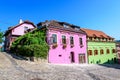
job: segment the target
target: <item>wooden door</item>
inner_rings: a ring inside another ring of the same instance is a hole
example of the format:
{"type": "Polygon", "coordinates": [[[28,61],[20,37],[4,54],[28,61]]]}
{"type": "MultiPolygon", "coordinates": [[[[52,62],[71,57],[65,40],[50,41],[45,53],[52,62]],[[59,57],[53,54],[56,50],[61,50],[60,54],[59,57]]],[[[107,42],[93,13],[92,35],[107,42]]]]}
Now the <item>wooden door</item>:
{"type": "Polygon", "coordinates": [[[85,54],[79,54],[79,63],[85,63],[85,54]]]}
{"type": "Polygon", "coordinates": [[[70,53],[71,63],[74,63],[75,62],[74,53],[75,52],[72,52],[70,53]]]}

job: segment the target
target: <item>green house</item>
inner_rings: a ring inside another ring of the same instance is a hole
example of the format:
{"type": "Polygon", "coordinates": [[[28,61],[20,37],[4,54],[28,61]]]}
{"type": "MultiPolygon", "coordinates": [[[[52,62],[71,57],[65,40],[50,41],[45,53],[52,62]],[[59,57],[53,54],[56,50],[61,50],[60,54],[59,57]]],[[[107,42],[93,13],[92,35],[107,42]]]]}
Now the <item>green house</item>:
{"type": "Polygon", "coordinates": [[[104,33],[105,32],[95,30],[85,29],[84,30],[83,28],[81,29],[87,33],[87,49],[88,63],[91,64],[103,64],[107,63],[110,64],[117,63],[117,61],[116,56],[117,56],[116,52],[115,48],[116,50],[116,45],[114,41],[114,38],[111,37],[104,33]]]}

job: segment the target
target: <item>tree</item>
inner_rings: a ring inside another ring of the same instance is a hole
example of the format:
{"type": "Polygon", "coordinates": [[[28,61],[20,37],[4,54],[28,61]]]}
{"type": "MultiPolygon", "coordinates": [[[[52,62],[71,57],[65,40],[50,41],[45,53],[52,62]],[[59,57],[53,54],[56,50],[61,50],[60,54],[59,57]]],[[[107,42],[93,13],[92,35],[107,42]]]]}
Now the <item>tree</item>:
{"type": "Polygon", "coordinates": [[[3,41],[3,31],[2,33],[0,29],[0,45],[3,41]]]}

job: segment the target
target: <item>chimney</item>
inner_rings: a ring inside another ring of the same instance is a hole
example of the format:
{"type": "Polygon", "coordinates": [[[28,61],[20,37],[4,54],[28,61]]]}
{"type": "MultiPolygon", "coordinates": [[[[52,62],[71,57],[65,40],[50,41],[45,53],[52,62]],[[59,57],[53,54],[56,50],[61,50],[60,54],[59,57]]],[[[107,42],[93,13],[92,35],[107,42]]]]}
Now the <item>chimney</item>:
{"type": "Polygon", "coordinates": [[[23,23],[23,20],[21,18],[19,21],[19,24],[23,23]]]}

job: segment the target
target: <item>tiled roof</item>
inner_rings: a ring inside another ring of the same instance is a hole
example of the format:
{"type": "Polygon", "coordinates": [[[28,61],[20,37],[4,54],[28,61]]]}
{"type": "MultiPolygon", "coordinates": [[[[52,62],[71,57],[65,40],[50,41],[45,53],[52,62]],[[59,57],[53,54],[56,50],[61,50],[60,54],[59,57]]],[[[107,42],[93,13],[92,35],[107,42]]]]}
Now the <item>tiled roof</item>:
{"type": "Polygon", "coordinates": [[[82,28],[80,29],[86,32],[88,37],[93,37],[106,38],[113,38],[109,36],[108,35],[101,31],[88,29],[82,28]]]}
{"type": "Polygon", "coordinates": [[[60,22],[55,20],[50,20],[52,21],[41,22],[36,25],[41,26],[45,26],[49,28],[54,28],[64,30],[75,32],[79,33],[86,34],[84,31],[80,30],[80,27],[81,26],[78,26],[64,22],[60,22]],[[63,26],[64,24],[68,26],[70,27],[68,28],[66,28],[63,26]],[[78,28],[79,30],[75,30],[75,28],[78,28]]]}

